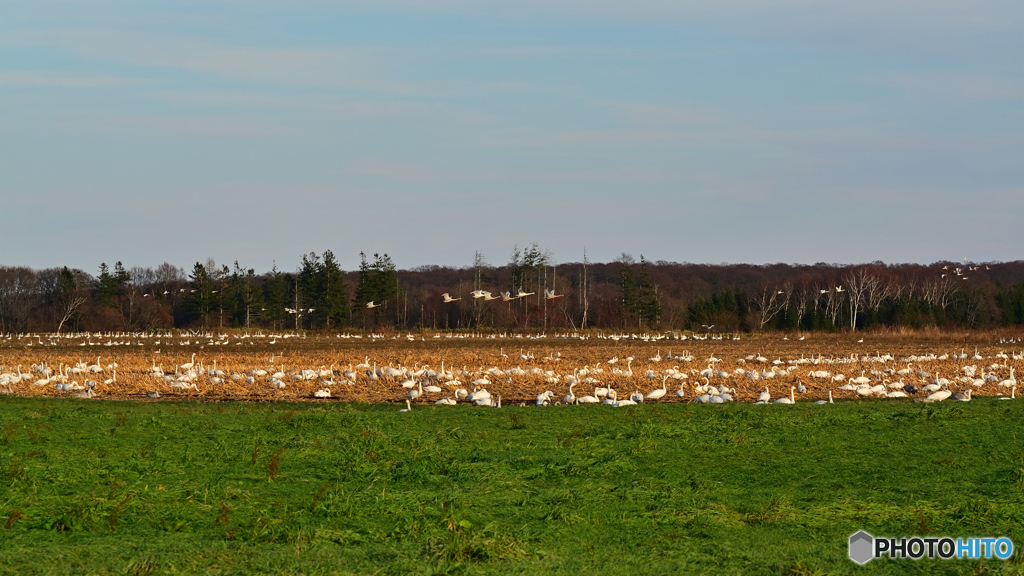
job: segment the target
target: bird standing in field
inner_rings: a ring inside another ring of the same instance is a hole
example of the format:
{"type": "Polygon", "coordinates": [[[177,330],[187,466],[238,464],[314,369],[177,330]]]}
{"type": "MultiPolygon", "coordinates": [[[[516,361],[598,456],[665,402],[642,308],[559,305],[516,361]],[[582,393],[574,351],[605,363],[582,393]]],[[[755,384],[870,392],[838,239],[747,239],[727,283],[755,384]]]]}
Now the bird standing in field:
{"type": "Polygon", "coordinates": [[[648,400],[659,400],[667,394],[667,383],[668,375],[664,375],[662,388],[654,390],[648,394],[645,399],[648,400]]]}
{"type": "Polygon", "coordinates": [[[774,403],[781,404],[795,404],[795,400],[794,393],[795,387],[791,387],[791,396],[787,398],[787,397],[780,398],[774,403]]]}

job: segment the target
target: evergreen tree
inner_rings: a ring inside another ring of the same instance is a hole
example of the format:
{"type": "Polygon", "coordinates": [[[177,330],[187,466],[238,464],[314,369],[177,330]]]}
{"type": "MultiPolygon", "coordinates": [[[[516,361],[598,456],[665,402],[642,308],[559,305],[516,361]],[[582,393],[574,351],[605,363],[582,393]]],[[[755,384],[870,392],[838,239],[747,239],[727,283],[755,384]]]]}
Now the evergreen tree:
{"type": "Polygon", "coordinates": [[[306,313],[311,320],[311,327],[320,326],[328,328],[342,325],[348,320],[349,310],[347,288],[344,282],[344,274],[331,250],[326,250],[321,257],[314,253],[303,256],[300,271],[300,287],[307,310],[313,310],[306,313]]]}
{"type": "Polygon", "coordinates": [[[322,319],[326,328],[344,325],[348,321],[349,315],[348,294],[344,279],[344,274],[332,252],[328,250],[323,253],[322,265],[320,270],[321,278],[320,284],[322,291],[320,295],[319,308],[315,311],[322,319]]]}
{"type": "Polygon", "coordinates": [[[359,271],[359,276],[355,295],[353,301],[353,306],[361,312],[364,319],[364,328],[367,314],[375,318],[381,313],[387,314],[388,305],[397,295],[398,291],[396,267],[387,253],[381,255],[374,252],[374,261],[370,264],[364,252],[360,252],[361,261],[359,271]],[[380,312],[377,312],[377,306],[372,310],[365,307],[370,302],[380,306],[380,312]]]}
{"type": "Polygon", "coordinates": [[[190,276],[190,288],[188,300],[190,312],[193,320],[199,320],[203,328],[207,328],[207,318],[214,304],[213,281],[206,267],[197,261],[190,276]]]}
{"type": "Polygon", "coordinates": [[[308,319],[312,329],[320,319],[312,315],[321,312],[320,300],[324,290],[323,273],[323,264],[320,258],[314,251],[307,255],[303,255],[299,273],[299,288],[302,298],[302,304],[294,308],[298,310],[295,314],[300,314],[308,319]],[[314,313],[307,312],[307,305],[314,313]]]}
{"type": "Polygon", "coordinates": [[[284,326],[288,316],[286,309],[289,305],[288,297],[291,280],[290,276],[278,271],[275,263],[265,284],[265,310],[260,309],[264,316],[273,322],[274,329],[278,329],[284,326]]]}
{"type": "Polygon", "coordinates": [[[214,302],[218,312],[218,327],[223,327],[225,322],[230,323],[237,310],[237,300],[236,295],[237,285],[232,277],[231,272],[227,265],[223,265],[212,277],[214,284],[214,302]]]}
{"type": "Polygon", "coordinates": [[[516,244],[511,255],[510,268],[512,278],[511,293],[516,294],[519,289],[536,294],[534,298],[517,298],[517,305],[523,314],[527,326],[529,322],[531,299],[537,310],[544,302],[544,286],[542,285],[543,271],[551,262],[552,257],[549,251],[540,249],[538,243],[533,242],[524,249],[520,249],[516,244]]]}
{"type": "Polygon", "coordinates": [[[261,317],[261,312],[264,306],[263,292],[257,283],[254,269],[243,270],[236,260],[234,264],[234,270],[231,276],[231,282],[237,305],[233,324],[250,328],[253,321],[261,317]]]}
{"type": "Polygon", "coordinates": [[[99,270],[99,275],[97,279],[96,300],[103,305],[112,307],[116,306],[116,298],[118,294],[119,284],[116,274],[111,274],[108,267],[105,263],[101,263],[99,270]]]}
{"type": "Polygon", "coordinates": [[[656,327],[661,317],[662,312],[657,293],[657,288],[652,282],[650,278],[647,262],[641,254],[636,299],[636,312],[641,322],[652,328],[656,327]]]}
{"type": "Polygon", "coordinates": [[[624,265],[620,272],[620,277],[621,283],[620,288],[621,308],[623,320],[628,323],[635,317],[637,306],[636,283],[633,272],[632,267],[628,265],[624,265]]]}
{"type": "Polygon", "coordinates": [[[371,302],[378,304],[385,305],[396,296],[398,291],[396,267],[387,253],[382,255],[375,253],[373,263],[368,262],[365,253],[360,252],[361,259],[358,282],[354,299],[354,304],[359,307],[371,302]]]}
{"type": "Polygon", "coordinates": [[[647,325],[652,328],[656,327],[662,314],[661,307],[657,294],[657,288],[653,283],[650,278],[647,262],[641,254],[638,274],[634,274],[632,265],[624,265],[620,271],[622,310],[623,316],[626,321],[636,320],[639,326],[647,325]]]}
{"type": "Polygon", "coordinates": [[[121,261],[116,261],[115,268],[113,276],[119,288],[128,285],[131,281],[131,277],[124,267],[121,261]]]}
{"type": "Polygon", "coordinates": [[[373,272],[372,265],[368,262],[364,252],[360,252],[361,261],[358,274],[358,280],[354,297],[353,303],[355,307],[360,308],[364,307],[368,302],[376,302],[377,295],[376,276],[373,272]]]}
{"type": "Polygon", "coordinates": [[[398,292],[398,284],[396,267],[392,260],[387,253],[379,255],[375,252],[373,266],[378,278],[377,282],[378,290],[377,296],[380,300],[380,302],[386,305],[394,300],[398,292]]]}

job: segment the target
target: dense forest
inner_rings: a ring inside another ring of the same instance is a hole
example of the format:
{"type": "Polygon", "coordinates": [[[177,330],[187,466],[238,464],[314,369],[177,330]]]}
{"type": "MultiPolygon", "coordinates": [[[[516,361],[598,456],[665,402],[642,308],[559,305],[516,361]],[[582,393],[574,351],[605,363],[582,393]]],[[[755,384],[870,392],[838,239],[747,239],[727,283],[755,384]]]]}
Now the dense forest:
{"type": "Polygon", "coordinates": [[[556,264],[549,252],[535,244],[514,249],[507,263],[493,266],[479,252],[466,267],[425,266],[399,271],[387,254],[362,257],[358,271],[342,271],[332,251],[304,255],[297,270],[258,273],[235,262],[230,266],[198,262],[189,271],[164,262],[155,268],[100,264],[95,275],[79,269],[0,266],[0,332],[139,331],[175,328],[230,328],[324,330],[416,330],[420,329],[527,330],[686,330],[708,332],[824,330],[832,331],[904,326],[978,328],[1024,324],[1024,261],[1002,263],[940,262],[927,265],[874,263],[853,265],[826,264],[716,265],[637,260],[626,254],[609,263],[578,262],[556,264]]]}

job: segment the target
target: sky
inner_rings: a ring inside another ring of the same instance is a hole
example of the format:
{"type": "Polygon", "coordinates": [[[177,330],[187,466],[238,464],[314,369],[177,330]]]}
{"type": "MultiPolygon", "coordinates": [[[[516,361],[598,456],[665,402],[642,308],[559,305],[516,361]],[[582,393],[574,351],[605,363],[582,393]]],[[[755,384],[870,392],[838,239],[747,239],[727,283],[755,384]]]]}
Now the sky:
{"type": "Polygon", "coordinates": [[[506,263],[513,248],[535,242],[560,262],[609,261],[624,252],[653,261],[753,263],[1004,261],[1024,259],[1024,3],[1019,0],[632,0],[201,0],[0,0],[0,265],[73,266],[94,273],[100,262],[153,267],[165,261],[189,269],[196,260],[293,271],[304,253],[331,250],[347,270],[357,267],[360,253],[389,253],[400,268],[470,264],[478,249],[495,265],[506,263]]]}

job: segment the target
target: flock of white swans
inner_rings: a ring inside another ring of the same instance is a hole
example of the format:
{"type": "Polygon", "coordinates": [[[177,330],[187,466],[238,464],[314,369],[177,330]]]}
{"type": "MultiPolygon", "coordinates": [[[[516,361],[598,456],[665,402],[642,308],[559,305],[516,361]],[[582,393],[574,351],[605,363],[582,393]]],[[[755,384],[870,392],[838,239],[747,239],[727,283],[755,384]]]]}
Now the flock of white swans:
{"type": "MultiPolygon", "coordinates": [[[[208,331],[186,330],[185,331],[36,334],[0,334],[0,343],[15,344],[29,348],[74,345],[81,347],[158,347],[191,346],[202,348],[209,346],[244,346],[285,344],[291,339],[303,340],[309,336],[305,333],[291,332],[265,333],[261,331],[242,334],[216,334],[208,331]]],[[[541,334],[506,332],[483,333],[438,332],[430,336],[408,332],[389,335],[374,333],[365,334],[348,332],[334,334],[335,339],[374,342],[392,340],[420,341],[431,340],[535,340],[554,339],[632,341],[655,342],[665,340],[740,340],[739,335],[689,332],[647,333],[607,333],[581,334],[577,332],[541,334]]],[[[162,353],[159,348],[153,353],[162,353]]]]}
{"type": "MultiPolygon", "coordinates": [[[[413,403],[501,407],[501,395],[488,390],[514,390],[522,406],[523,390],[548,388],[529,401],[537,406],[595,404],[623,407],[647,402],[678,401],[714,404],[733,402],[740,396],[752,399],[752,390],[761,390],[754,404],[795,404],[810,391],[817,394],[816,404],[832,403],[834,392],[842,391],[846,397],[909,398],[925,402],[952,400],[970,401],[973,391],[992,390],[1004,399],[1014,399],[1017,382],[1012,362],[1024,360],[1024,354],[999,353],[989,357],[966,353],[913,355],[898,359],[890,354],[839,357],[805,356],[786,360],[755,354],[733,359],[734,368],[713,354],[700,360],[688,351],[678,355],[657,353],[650,358],[618,357],[565,370],[556,370],[567,363],[559,352],[536,356],[524,349],[510,355],[501,348],[495,361],[502,366],[475,369],[446,367],[444,361],[436,371],[428,365],[379,365],[369,359],[347,367],[282,367],[280,356],[272,355],[266,365],[229,371],[191,355],[189,360],[165,370],[155,356],[143,376],[152,383],[145,395],[157,399],[162,391],[184,394],[198,393],[201,386],[212,391],[229,382],[252,388],[268,387],[282,390],[294,385],[316,388],[311,398],[333,398],[347,388],[364,386],[403,395],[409,411],[413,403]],[[955,366],[946,376],[927,368],[955,366]],[[648,364],[646,369],[634,371],[633,362],[648,364]],[[828,399],[820,398],[827,389],[828,399]],[[773,381],[778,392],[772,393],[773,381]]],[[[15,394],[26,388],[49,387],[73,397],[92,398],[117,382],[117,362],[103,364],[98,356],[95,362],[60,363],[54,368],[44,359],[28,367],[0,368],[0,393],[15,394]]]]}

